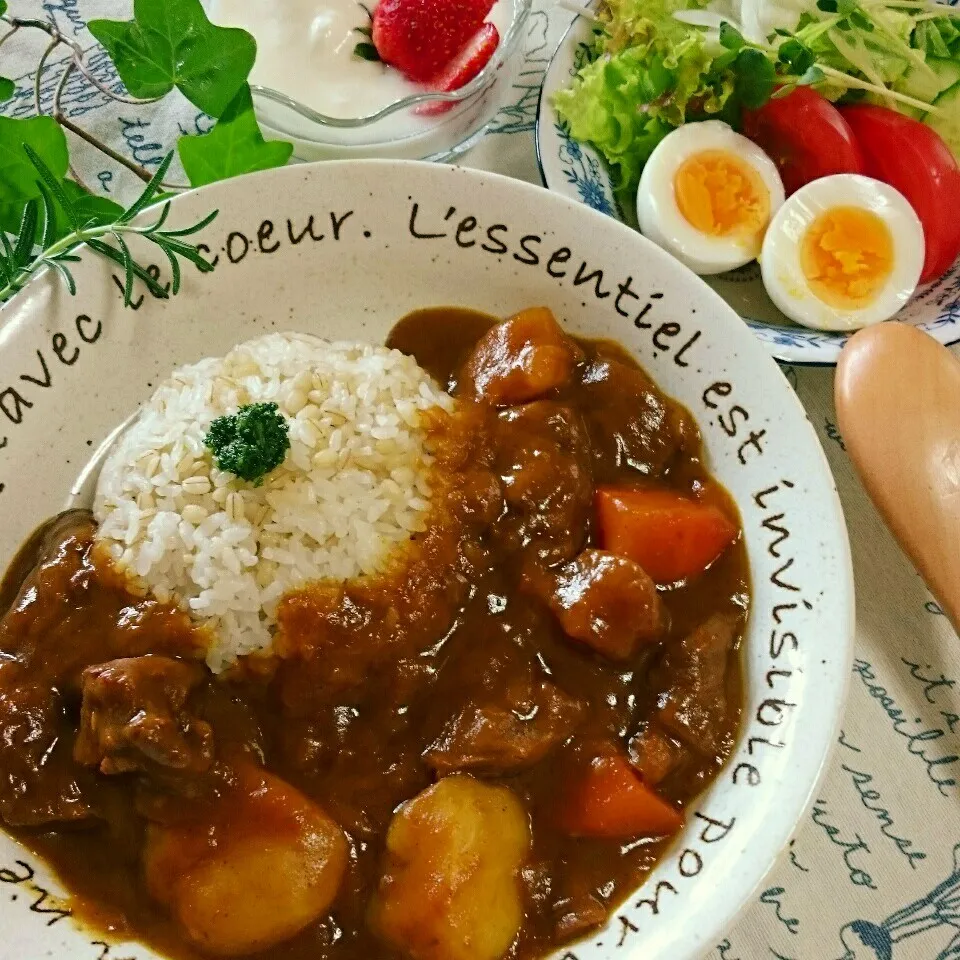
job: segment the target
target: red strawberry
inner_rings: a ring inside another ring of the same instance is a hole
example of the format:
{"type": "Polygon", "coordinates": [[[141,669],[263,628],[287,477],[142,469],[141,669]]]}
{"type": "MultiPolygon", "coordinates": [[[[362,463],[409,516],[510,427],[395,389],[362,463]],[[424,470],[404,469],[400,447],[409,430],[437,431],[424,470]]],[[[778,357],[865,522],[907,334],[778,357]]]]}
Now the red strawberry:
{"type": "Polygon", "coordinates": [[[373,14],[372,39],[381,60],[397,68],[413,81],[422,82],[438,75],[464,48],[480,27],[493,6],[494,0],[381,0],[373,14]]]}
{"type": "MultiPolygon", "coordinates": [[[[462,51],[440,74],[427,84],[431,90],[442,92],[451,92],[464,86],[476,77],[491,59],[500,42],[499,32],[493,23],[484,23],[462,51]]],[[[418,115],[433,116],[442,114],[457,104],[445,101],[420,104],[415,110],[418,115]]]]}

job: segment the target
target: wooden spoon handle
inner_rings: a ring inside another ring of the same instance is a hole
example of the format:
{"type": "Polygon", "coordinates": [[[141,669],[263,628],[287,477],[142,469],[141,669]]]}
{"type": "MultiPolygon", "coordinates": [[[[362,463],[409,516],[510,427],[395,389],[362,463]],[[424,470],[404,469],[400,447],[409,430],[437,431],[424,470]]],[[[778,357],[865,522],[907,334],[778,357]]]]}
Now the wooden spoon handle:
{"type": "Polygon", "coordinates": [[[890,322],[862,329],[847,342],[838,363],[835,385],[836,412],[847,451],[874,503],[954,625],[960,625],[960,364],[946,348],[914,326],[890,322]]]}

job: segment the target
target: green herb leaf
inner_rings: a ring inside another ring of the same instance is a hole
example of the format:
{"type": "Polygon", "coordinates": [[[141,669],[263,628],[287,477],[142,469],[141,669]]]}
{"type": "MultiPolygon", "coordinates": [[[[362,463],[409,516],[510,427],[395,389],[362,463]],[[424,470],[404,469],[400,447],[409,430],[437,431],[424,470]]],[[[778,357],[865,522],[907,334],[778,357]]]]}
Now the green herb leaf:
{"type": "Polygon", "coordinates": [[[6,0],[0,0],[0,16],[3,16],[7,12],[8,6],[6,0]]]}
{"type": "MultiPolygon", "coordinates": [[[[161,285],[148,273],[146,269],[129,259],[129,251],[124,244],[124,252],[119,251],[101,240],[90,239],[86,242],[89,247],[120,266],[124,268],[125,274],[131,273],[142,281],[150,291],[152,295],[160,299],[167,299],[169,295],[165,286],[161,285]]],[[[124,306],[131,306],[132,296],[129,296],[125,284],[124,297],[124,306]]],[[[129,293],[132,294],[132,286],[129,293]]]]}
{"type": "Polygon", "coordinates": [[[1,102],[11,99],[14,95],[16,88],[14,82],[8,78],[0,76],[0,102],[1,102]]]}
{"type": "Polygon", "coordinates": [[[122,206],[106,197],[92,194],[88,192],[71,180],[67,180],[63,182],[67,193],[73,203],[79,219],[84,227],[97,226],[117,221],[124,211],[122,206]]]}
{"type": "MultiPolygon", "coordinates": [[[[66,179],[59,184],[80,229],[111,223],[116,221],[123,211],[122,207],[108,198],[91,194],[72,180],[66,179]]],[[[43,246],[48,247],[55,241],[67,236],[76,228],[66,210],[54,197],[47,187],[43,187],[43,198],[45,212],[43,246]]]]}
{"type": "Polygon", "coordinates": [[[359,42],[354,46],[353,55],[361,59],[369,61],[379,61],[380,57],[376,48],[372,43],[364,42],[359,42]]]}
{"type": "MultiPolygon", "coordinates": [[[[180,239],[202,230],[217,214],[216,210],[196,223],[173,230],[162,230],[169,211],[169,203],[164,205],[154,223],[133,226],[130,221],[139,209],[155,197],[173,154],[167,156],[137,202],[127,211],[108,198],[90,195],[84,188],[54,171],[30,144],[22,143],[22,151],[34,171],[38,195],[24,202],[16,229],[0,228],[0,304],[24,288],[34,274],[44,266],[56,271],[65,282],[71,295],[76,292],[76,284],[67,264],[79,262],[80,258],[73,252],[83,243],[124,269],[124,305],[131,305],[134,279],[140,279],[155,297],[167,298],[171,284],[160,284],[147,269],[135,260],[123,234],[134,233],[154,244],[166,257],[171,266],[173,293],[178,291],[181,273],[178,258],[189,260],[202,274],[211,271],[214,266],[202,256],[198,248],[180,239]],[[108,236],[115,238],[116,247],[103,240],[108,236]]],[[[9,203],[3,212],[8,216],[14,205],[9,203]]]]}
{"type": "Polygon", "coordinates": [[[366,26],[355,28],[356,32],[369,38],[372,38],[372,27],[366,26]]]}
{"type": "Polygon", "coordinates": [[[798,78],[797,85],[811,85],[823,82],[826,78],[822,70],[818,67],[814,65],[809,68],[803,75],[798,78]]]}
{"type": "Polygon", "coordinates": [[[778,47],[778,59],[783,63],[789,66],[791,73],[798,75],[802,74],[814,64],[815,58],[811,50],[802,42],[794,38],[787,40],[778,47]]]}
{"type": "Polygon", "coordinates": [[[68,170],[68,149],[63,131],[54,119],[48,116],[17,119],[0,116],[0,231],[17,234],[27,201],[41,196],[37,172],[23,146],[28,145],[44,162],[55,178],[62,180],[68,170]]]}
{"type": "Polygon", "coordinates": [[[745,42],[744,38],[741,33],[725,20],[721,25],[719,33],[719,40],[721,45],[729,50],[738,50],[744,46],[745,42]]]}
{"type": "Polygon", "coordinates": [[[253,110],[250,88],[245,84],[210,132],[199,136],[183,136],[178,142],[178,151],[185,171],[192,186],[199,186],[242,174],[282,166],[289,160],[293,148],[290,143],[279,141],[266,142],[262,135],[253,110]]]}
{"type": "Polygon", "coordinates": [[[759,50],[748,48],[740,51],[734,65],[736,76],[734,91],[736,99],[747,109],[757,109],[768,101],[774,89],[776,78],[774,66],[764,53],[759,50]]]}
{"type": "Polygon", "coordinates": [[[18,269],[26,265],[31,257],[38,238],[40,218],[41,201],[35,198],[28,202],[25,208],[19,229],[19,235],[13,253],[13,261],[18,269]]]}
{"type": "Polygon", "coordinates": [[[711,74],[721,74],[734,64],[738,55],[738,51],[732,50],[725,50],[724,52],[715,57],[711,65],[711,74]]]}
{"type": "Polygon", "coordinates": [[[838,4],[837,0],[817,0],[816,6],[821,11],[829,13],[836,13],[838,10],[838,4]]]}
{"type": "Polygon", "coordinates": [[[857,9],[850,14],[850,22],[855,26],[867,32],[874,31],[874,24],[861,10],[857,9]]]}
{"type": "Polygon", "coordinates": [[[107,50],[129,92],[139,98],[163,97],[175,87],[193,104],[211,116],[220,117],[245,83],[254,63],[256,48],[254,38],[244,30],[216,26],[209,21],[199,0],[134,0],[134,21],[91,20],[87,25],[91,33],[107,50]]]}
{"type": "Polygon", "coordinates": [[[256,403],[241,406],[236,414],[219,417],[212,422],[204,443],[213,455],[219,468],[257,486],[261,486],[266,475],[282,464],[290,445],[288,434],[289,426],[276,403],[256,403]]]}
{"type": "MultiPolygon", "coordinates": [[[[163,180],[173,160],[173,153],[169,152],[162,160],[157,169],[138,197],[124,212],[121,219],[125,222],[129,222],[137,216],[144,209],[154,202],[162,187],[163,180]]],[[[165,206],[162,215],[162,221],[166,218],[167,207],[165,206]]]]}
{"type": "Polygon", "coordinates": [[[788,83],[776,88],[773,92],[770,97],[771,100],[781,99],[789,95],[796,87],[796,83],[788,83]]]}

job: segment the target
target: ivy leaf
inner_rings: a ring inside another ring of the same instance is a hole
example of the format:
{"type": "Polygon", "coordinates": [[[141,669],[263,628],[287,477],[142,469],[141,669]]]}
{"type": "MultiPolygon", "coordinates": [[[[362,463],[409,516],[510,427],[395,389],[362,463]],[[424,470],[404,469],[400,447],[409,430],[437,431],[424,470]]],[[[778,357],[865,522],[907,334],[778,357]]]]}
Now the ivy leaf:
{"type": "Polygon", "coordinates": [[[178,142],[178,150],[183,167],[192,186],[196,187],[242,174],[282,166],[288,161],[293,149],[292,144],[280,141],[267,142],[263,137],[254,113],[250,88],[245,84],[209,133],[197,136],[182,136],[178,142]]]}
{"type": "Polygon", "coordinates": [[[195,107],[214,117],[220,117],[246,81],[255,60],[256,45],[253,37],[242,29],[218,27],[209,21],[199,0],[134,0],[134,21],[92,20],[86,25],[94,37],[105,47],[128,91],[135,97],[152,98],[164,96],[176,86],[195,107]]]}
{"type": "Polygon", "coordinates": [[[53,118],[47,116],[18,119],[0,116],[0,209],[0,231],[17,234],[27,202],[41,196],[37,173],[23,148],[24,144],[28,144],[60,180],[65,176],[68,168],[68,151],[66,139],[60,126],[53,118]]]}

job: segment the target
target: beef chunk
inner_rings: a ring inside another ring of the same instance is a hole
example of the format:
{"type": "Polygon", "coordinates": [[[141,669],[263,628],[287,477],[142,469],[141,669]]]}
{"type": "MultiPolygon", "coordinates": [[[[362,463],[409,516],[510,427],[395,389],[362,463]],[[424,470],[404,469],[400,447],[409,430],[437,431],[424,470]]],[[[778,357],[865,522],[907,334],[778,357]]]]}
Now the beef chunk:
{"type": "Polygon", "coordinates": [[[553,906],[555,921],[555,936],[561,944],[584,936],[589,932],[602,926],[607,920],[607,907],[596,895],[586,892],[582,892],[576,895],[560,899],[553,906]]]}
{"type": "Polygon", "coordinates": [[[732,614],[715,614],[686,637],[668,647],[655,675],[665,693],[658,714],[659,723],[682,742],[704,754],[713,754],[717,749],[719,736],[725,726],[729,706],[726,694],[726,679],[731,653],[739,630],[740,619],[732,614]]]}
{"type": "Polygon", "coordinates": [[[460,393],[496,406],[504,406],[525,403],[566,384],[581,353],[575,342],[564,334],[550,310],[546,308],[533,308],[522,312],[490,329],[478,342],[466,363],[459,381],[460,393]]]}
{"type": "Polygon", "coordinates": [[[628,747],[628,753],[632,764],[647,784],[655,786],[667,777],[683,759],[684,749],[655,724],[649,723],[646,728],[631,738],[628,747]]]}
{"type": "Polygon", "coordinates": [[[496,465],[500,475],[508,512],[494,526],[496,538],[508,549],[527,554],[548,565],[571,560],[586,542],[592,507],[592,490],[589,441],[580,417],[573,409],[551,401],[540,401],[523,407],[509,409],[500,414],[497,432],[498,448],[496,465]]]}
{"type": "Polygon", "coordinates": [[[612,463],[618,468],[629,467],[648,477],[659,477],[680,448],[685,436],[680,410],[661,394],[654,382],[640,369],[615,360],[601,357],[590,363],[583,374],[581,391],[582,407],[598,472],[598,479],[604,482],[616,479],[616,475],[602,476],[612,463]]]}
{"type": "Polygon", "coordinates": [[[459,476],[451,500],[454,509],[461,520],[474,529],[484,529],[494,522],[503,512],[504,500],[499,479],[492,471],[484,469],[463,470],[459,476]]]}
{"type": "Polygon", "coordinates": [[[203,680],[204,670],[200,665],[160,656],[147,655],[141,657],[120,659],[88,668],[82,674],[81,683],[83,695],[80,730],[73,753],[78,763],[98,767],[102,774],[115,774],[138,770],[149,771],[158,767],[193,773],[203,773],[213,761],[213,735],[210,725],[192,716],[185,707],[190,693],[203,680]]]}
{"type": "Polygon", "coordinates": [[[497,775],[515,771],[533,765],[545,757],[550,750],[568,738],[581,720],[586,707],[548,682],[541,682],[527,699],[507,703],[473,704],[466,707],[449,721],[441,735],[425,752],[424,757],[429,766],[441,777],[455,771],[467,770],[489,775],[497,775]]]}
{"type": "Polygon", "coordinates": [[[0,816],[8,825],[32,827],[59,822],[75,822],[94,816],[82,770],[77,772],[71,757],[71,726],[59,692],[33,685],[21,687],[12,685],[0,691],[0,816]]]}
{"type": "Polygon", "coordinates": [[[610,659],[619,660],[631,658],[643,643],[658,639],[665,630],[666,613],[652,580],[639,565],[632,561],[601,550],[586,549],[573,561],[552,572],[530,567],[525,576],[525,585],[549,606],[567,635],[586,644],[610,659]]]}

